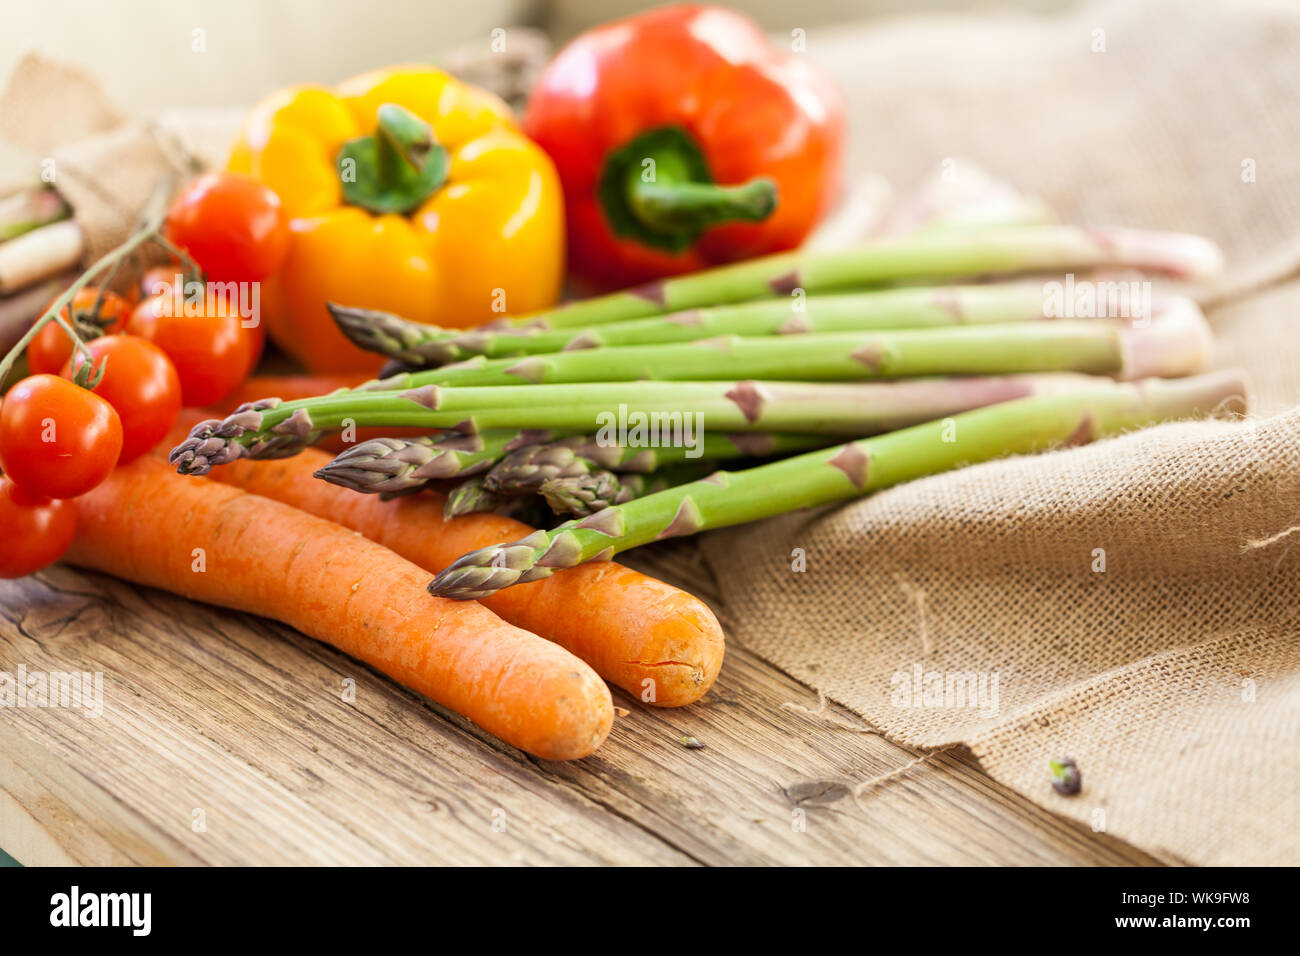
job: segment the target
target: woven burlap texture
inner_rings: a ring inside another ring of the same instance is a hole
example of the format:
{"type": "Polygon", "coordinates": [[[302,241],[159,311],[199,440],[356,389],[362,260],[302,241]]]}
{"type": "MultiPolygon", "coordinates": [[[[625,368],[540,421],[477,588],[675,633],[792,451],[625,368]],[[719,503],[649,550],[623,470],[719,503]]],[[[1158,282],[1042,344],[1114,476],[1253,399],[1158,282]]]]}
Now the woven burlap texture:
{"type": "Polygon", "coordinates": [[[809,53],[838,75],[851,100],[855,163],[906,185],[946,157],[967,157],[1047,199],[1067,220],[1198,231],[1224,244],[1230,268],[1223,284],[1206,297],[1219,341],[1216,363],[1247,368],[1255,384],[1254,420],[1172,424],[1077,450],[997,462],[916,482],[849,505],[708,535],[702,543],[734,638],[905,744],[930,747],[959,742],[970,746],[990,774],[1040,804],[1176,862],[1300,863],[1300,528],[1300,470],[1300,283],[1293,282],[1300,243],[1300,8],[1276,4],[1113,3],[1090,5],[1060,19],[918,19],[809,38],[809,53]],[[1066,798],[1050,789],[1049,759],[1075,757],[1083,776],[1082,793],[1066,798]],[[955,690],[982,688],[984,708],[957,700],[955,690]],[[796,548],[806,555],[806,572],[792,571],[796,548]]]}
{"type": "Polygon", "coordinates": [[[30,156],[32,178],[53,184],[70,204],[84,235],[88,260],[100,257],[125,239],[136,226],[160,179],[169,173],[177,184],[200,169],[223,163],[243,111],[235,110],[191,110],[138,119],[130,118],[106,96],[99,81],[78,68],[32,52],[19,61],[0,96],[0,139],[30,156]]]}

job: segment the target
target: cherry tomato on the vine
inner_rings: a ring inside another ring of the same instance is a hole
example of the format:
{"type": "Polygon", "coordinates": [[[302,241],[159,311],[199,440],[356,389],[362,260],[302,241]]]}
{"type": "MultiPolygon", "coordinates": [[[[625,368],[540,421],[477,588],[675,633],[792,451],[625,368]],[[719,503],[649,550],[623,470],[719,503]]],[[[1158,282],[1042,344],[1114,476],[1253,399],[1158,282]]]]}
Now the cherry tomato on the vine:
{"type": "Polygon", "coordinates": [[[142,274],[137,285],[137,291],[136,304],[143,300],[166,292],[183,279],[182,267],[178,264],[170,264],[159,266],[151,267],[142,274]]]}
{"type": "Polygon", "coordinates": [[[76,502],[69,500],[52,500],[31,494],[6,476],[0,476],[0,534],[4,537],[5,547],[0,550],[0,578],[18,578],[42,569],[60,558],[74,539],[77,525],[76,502]]]}
{"type": "Polygon", "coordinates": [[[167,237],[188,251],[211,281],[259,281],[277,271],[287,255],[290,239],[288,220],[276,193],[251,176],[225,171],[202,174],[181,190],[170,206],[165,227],[167,237]]]}
{"type": "Polygon", "coordinates": [[[102,482],[118,461],[124,436],[118,414],[107,401],[61,377],[40,373],[19,381],[5,396],[0,408],[0,469],[28,493],[49,498],[72,498],[87,492],[102,482]]]}
{"type": "MultiPolygon", "coordinates": [[[[98,313],[93,312],[100,291],[95,287],[89,286],[78,291],[73,298],[71,322],[79,331],[94,330],[101,334],[113,334],[123,330],[131,314],[131,308],[127,301],[117,294],[107,290],[103,292],[98,313]]],[[[28,368],[34,374],[57,374],[72,354],[73,346],[67,334],[59,324],[52,320],[42,327],[27,348],[28,368]]],[[[69,309],[65,305],[60,314],[66,320],[70,320],[69,309]]]]}
{"type": "Polygon", "coordinates": [[[206,302],[191,309],[178,306],[175,296],[165,295],[146,298],[136,307],[127,328],[128,333],[152,341],[170,358],[180,379],[183,403],[188,406],[205,406],[218,401],[230,394],[250,373],[260,354],[265,339],[262,327],[244,328],[243,318],[233,304],[228,306],[208,296],[206,302]],[[187,315],[191,310],[202,314],[187,315]]]}
{"type": "MultiPolygon", "coordinates": [[[[168,356],[156,345],[142,338],[126,335],[100,337],[87,345],[96,369],[105,361],[102,376],[93,392],[112,406],[120,418],[123,434],[123,442],[119,462],[128,462],[153,448],[165,437],[175,422],[181,407],[181,384],[176,370],[168,356]]],[[[79,352],[63,368],[62,377],[72,380],[77,368],[87,360],[79,352]]]]}

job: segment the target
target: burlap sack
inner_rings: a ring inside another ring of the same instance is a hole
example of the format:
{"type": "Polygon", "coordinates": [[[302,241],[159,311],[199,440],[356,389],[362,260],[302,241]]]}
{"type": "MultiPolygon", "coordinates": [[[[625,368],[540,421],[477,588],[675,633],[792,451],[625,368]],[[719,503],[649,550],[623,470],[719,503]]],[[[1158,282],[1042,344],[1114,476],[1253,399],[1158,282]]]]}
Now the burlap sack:
{"type": "Polygon", "coordinates": [[[138,224],[139,217],[164,174],[172,173],[178,183],[200,169],[223,163],[243,112],[236,110],[198,110],[131,119],[107,97],[98,81],[76,67],[32,53],[19,62],[0,97],[0,139],[26,153],[32,181],[41,179],[55,186],[71,206],[85,238],[87,258],[94,260],[124,240],[138,224]]]}
{"type": "Polygon", "coordinates": [[[1288,281],[1300,260],[1300,7],[1269,3],[1116,2],[1053,19],[917,19],[809,38],[809,54],[838,75],[851,100],[857,166],[881,170],[897,184],[913,182],[943,157],[967,156],[1050,202],[1066,219],[1205,232],[1225,246],[1230,268],[1209,315],[1219,338],[1218,363],[1246,367],[1255,382],[1255,421],[1172,424],[1086,448],[983,465],[913,483],[851,505],[707,535],[702,543],[733,638],[854,711],[899,742],[925,747],[965,742],[992,776],[1044,806],[1172,860],[1205,863],[1300,863],[1300,408],[1300,282],[1288,281]],[[1077,759],[1085,786],[1074,798],[1053,793],[1047,761],[1065,754],[1077,759]],[[975,707],[955,698],[960,685],[976,690],[975,707]],[[796,547],[806,554],[806,572],[791,570],[796,547]]]}

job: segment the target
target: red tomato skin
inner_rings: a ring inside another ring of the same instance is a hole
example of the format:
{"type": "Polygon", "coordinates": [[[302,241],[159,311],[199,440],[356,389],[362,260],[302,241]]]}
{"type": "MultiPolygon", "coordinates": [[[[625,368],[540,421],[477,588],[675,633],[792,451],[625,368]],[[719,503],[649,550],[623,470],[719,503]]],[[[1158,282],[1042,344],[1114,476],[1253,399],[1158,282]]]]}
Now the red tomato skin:
{"type": "Polygon", "coordinates": [[[113,470],[122,449],[123,433],[118,415],[107,401],[56,375],[40,374],[21,380],[9,392],[0,408],[0,466],[6,475],[30,494],[59,499],[76,497],[96,487],[113,470]]]}
{"type": "MultiPolygon", "coordinates": [[[[51,321],[44,326],[28,346],[27,351],[28,368],[32,374],[57,374],[72,354],[72,343],[58,322],[51,321]]],[[[131,313],[131,307],[125,299],[113,292],[105,291],[100,304],[100,319],[104,334],[113,334],[123,330],[131,313]]],[[[78,291],[72,302],[73,311],[78,314],[87,313],[92,309],[98,293],[96,287],[87,287],[78,291]]],[[[61,312],[63,318],[69,319],[69,310],[66,306],[61,312]]]]}
{"type": "Polygon", "coordinates": [[[201,407],[218,402],[237,388],[252,370],[260,356],[265,338],[263,327],[244,328],[242,317],[227,310],[225,315],[185,315],[183,309],[177,310],[175,296],[165,294],[146,298],[135,308],[126,331],[152,342],[164,352],[172,362],[180,380],[183,405],[201,407]]]}
{"type": "MultiPolygon", "coordinates": [[[[89,343],[88,348],[97,367],[105,360],[104,373],[93,393],[108,402],[118,414],[123,429],[123,441],[119,463],[124,464],[151,450],[166,436],[175,422],[182,404],[180,379],[172,362],[156,344],[135,336],[116,335],[102,337],[89,343]]],[[[85,360],[78,354],[64,366],[62,377],[72,380],[75,368],[85,360]]]]}
{"type": "Polygon", "coordinates": [[[188,183],[175,198],[168,212],[165,231],[169,239],[186,249],[212,281],[259,281],[278,270],[288,253],[290,236],[287,217],[275,192],[251,176],[225,171],[204,173],[188,183]]]}
{"type": "Polygon", "coordinates": [[[7,545],[0,553],[0,578],[8,579],[22,577],[43,569],[59,559],[71,544],[77,528],[77,504],[71,500],[51,500],[32,495],[5,476],[0,476],[0,532],[7,545]]]}

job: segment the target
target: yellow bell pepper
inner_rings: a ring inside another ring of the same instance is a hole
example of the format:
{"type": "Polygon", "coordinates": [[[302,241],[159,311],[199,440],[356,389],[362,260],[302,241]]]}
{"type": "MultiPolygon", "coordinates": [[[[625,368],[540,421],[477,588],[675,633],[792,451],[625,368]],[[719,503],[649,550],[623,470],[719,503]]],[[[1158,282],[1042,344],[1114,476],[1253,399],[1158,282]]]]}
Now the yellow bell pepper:
{"type": "Polygon", "coordinates": [[[292,244],[283,268],[263,284],[261,301],[268,332],[278,345],[314,372],[374,369],[382,360],[349,344],[327,313],[326,302],[394,312],[414,321],[448,327],[467,327],[553,305],[560,295],[564,266],[562,191],[550,158],[519,131],[506,105],[494,96],[430,67],[412,66],[372,72],[353,78],[334,90],[309,85],[275,93],[252,111],[230,155],[229,169],[253,175],[278,193],[291,220],[292,244]]]}

